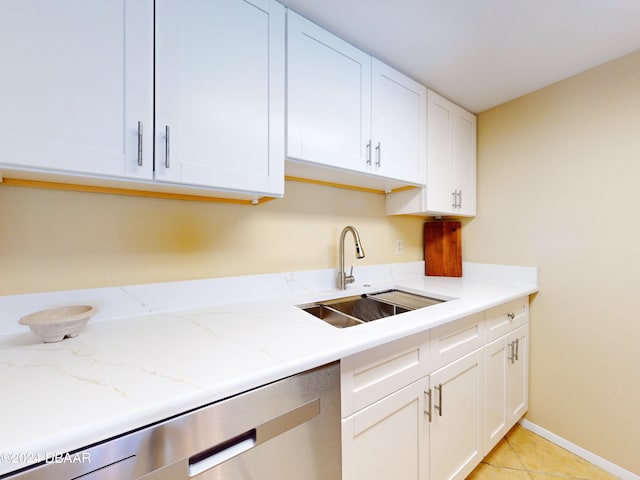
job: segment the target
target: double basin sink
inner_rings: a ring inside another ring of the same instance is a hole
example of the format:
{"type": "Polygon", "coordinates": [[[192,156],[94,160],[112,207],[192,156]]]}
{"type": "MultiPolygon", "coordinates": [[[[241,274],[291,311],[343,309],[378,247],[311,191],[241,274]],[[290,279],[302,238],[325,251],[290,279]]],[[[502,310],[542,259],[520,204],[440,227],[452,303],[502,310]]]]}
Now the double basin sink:
{"type": "Polygon", "coordinates": [[[371,321],[438,304],[446,300],[439,299],[415,294],[395,289],[372,293],[346,297],[303,305],[299,305],[298,307],[335,327],[342,328],[363,324],[371,321]]]}

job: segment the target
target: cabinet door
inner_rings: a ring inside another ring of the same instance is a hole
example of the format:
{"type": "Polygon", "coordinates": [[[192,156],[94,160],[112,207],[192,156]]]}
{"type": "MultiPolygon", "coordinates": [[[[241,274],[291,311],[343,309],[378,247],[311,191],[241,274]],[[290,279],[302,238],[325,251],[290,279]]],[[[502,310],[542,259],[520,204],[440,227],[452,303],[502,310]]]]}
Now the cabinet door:
{"type": "Polygon", "coordinates": [[[508,342],[513,345],[513,351],[509,351],[511,359],[508,360],[507,368],[508,404],[507,402],[508,428],[510,428],[525,414],[528,409],[528,353],[529,323],[515,330],[509,337],[508,342]]]}
{"type": "Polygon", "coordinates": [[[151,178],[153,166],[152,120],[153,110],[153,2],[149,0],[103,0],[99,1],[67,0],[48,2],[29,0],[5,0],[0,3],[0,56],[3,66],[0,84],[0,164],[16,167],[78,173],[151,178]],[[138,165],[138,122],[142,122],[141,159],[142,165],[138,165]]]}
{"type": "Polygon", "coordinates": [[[428,423],[425,418],[425,391],[428,380],[422,379],[407,386],[344,420],[342,424],[343,466],[343,480],[387,480],[395,478],[406,480],[428,480],[428,423]]]}
{"type": "Polygon", "coordinates": [[[371,57],[349,44],[289,10],[287,14],[287,157],[295,159],[357,171],[366,171],[371,127],[371,57]]]}
{"type": "Polygon", "coordinates": [[[379,61],[372,58],[372,171],[377,174],[421,185],[426,184],[426,103],[427,91],[425,87],[379,61]]]}
{"type": "Polygon", "coordinates": [[[453,114],[453,138],[451,150],[451,186],[454,192],[457,192],[457,202],[453,212],[459,215],[472,216],[476,214],[476,116],[455,105],[452,110],[453,114]]]}
{"type": "Polygon", "coordinates": [[[486,374],[485,379],[486,398],[485,409],[485,454],[489,452],[518,420],[525,414],[528,408],[528,323],[511,333],[496,340],[485,347],[486,374]]]}
{"type": "Polygon", "coordinates": [[[425,191],[427,209],[435,212],[452,213],[454,203],[451,179],[451,165],[450,161],[453,135],[453,104],[430,90],[428,94],[427,141],[428,148],[427,159],[427,187],[425,191]]]}
{"type": "Polygon", "coordinates": [[[274,0],[219,0],[211,3],[194,0],[156,0],[156,180],[278,195],[283,194],[284,178],[284,97],[285,9],[274,0]]]}
{"type": "Polygon", "coordinates": [[[429,375],[433,398],[432,422],[430,424],[430,451],[429,460],[430,478],[434,480],[451,479],[464,479],[480,461],[483,455],[482,436],[484,403],[482,350],[481,348],[429,375]]]}
{"type": "Polygon", "coordinates": [[[485,435],[485,455],[504,437],[508,429],[507,406],[507,385],[508,377],[507,370],[508,346],[506,337],[502,337],[486,346],[484,350],[485,352],[486,371],[485,380],[485,425],[484,429],[485,435]]]}

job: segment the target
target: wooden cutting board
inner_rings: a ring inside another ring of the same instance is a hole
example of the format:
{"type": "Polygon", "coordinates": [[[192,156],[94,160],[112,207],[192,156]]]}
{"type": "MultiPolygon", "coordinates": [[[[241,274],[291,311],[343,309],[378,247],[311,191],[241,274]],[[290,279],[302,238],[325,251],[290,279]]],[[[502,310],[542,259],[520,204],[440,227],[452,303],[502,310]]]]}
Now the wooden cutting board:
{"type": "Polygon", "coordinates": [[[424,230],[425,276],[439,276],[462,277],[461,228],[461,223],[448,221],[425,222],[424,230]]]}

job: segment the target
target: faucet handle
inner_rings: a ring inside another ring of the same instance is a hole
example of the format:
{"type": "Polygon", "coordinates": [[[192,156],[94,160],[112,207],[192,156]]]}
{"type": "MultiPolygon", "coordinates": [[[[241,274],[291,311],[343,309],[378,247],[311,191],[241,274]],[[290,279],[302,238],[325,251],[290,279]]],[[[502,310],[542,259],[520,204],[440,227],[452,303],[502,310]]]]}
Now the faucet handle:
{"type": "Polygon", "coordinates": [[[353,275],[353,266],[351,266],[349,275],[346,275],[345,273],[345,285],[354,283],[355,282],[355,278],[353,275]]]}

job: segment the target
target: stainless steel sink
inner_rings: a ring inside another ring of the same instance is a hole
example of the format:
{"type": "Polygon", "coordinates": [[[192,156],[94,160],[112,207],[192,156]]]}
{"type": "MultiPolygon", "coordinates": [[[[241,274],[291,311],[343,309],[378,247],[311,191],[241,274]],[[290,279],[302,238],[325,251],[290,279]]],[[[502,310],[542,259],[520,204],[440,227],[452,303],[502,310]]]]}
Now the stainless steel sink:
{"type": "Polygon", "coordinates": [[[299,305],[298,307],[332,325],[339,328],[343,328],[361,324],[413,310],[426,307],[446,301],[393,289],[374,293],[340,298],[304,305],[299,305]]]}

